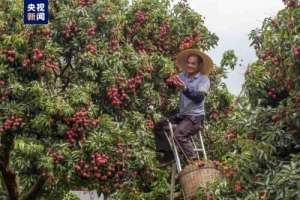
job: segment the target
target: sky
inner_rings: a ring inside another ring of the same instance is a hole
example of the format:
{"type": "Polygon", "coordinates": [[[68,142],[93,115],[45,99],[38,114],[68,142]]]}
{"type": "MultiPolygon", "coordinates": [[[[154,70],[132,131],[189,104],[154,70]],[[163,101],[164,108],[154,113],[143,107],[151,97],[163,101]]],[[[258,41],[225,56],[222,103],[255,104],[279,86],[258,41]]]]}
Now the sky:
{"type": "MultiPolygon", "coordinates": [[[[230,49],[234,50],[239,59],[241,66],[237,65],[235,70],[228,74],[228,78],[224,80],[230,92],[236,95],[240,93],[244,79],[244,73],[249,63],[253,62],[256,58],[254,49],[250,45],[250,41],[248,36],[251,30],[261,27],[263,20],[267,17],[275,16],[278,11],[284,7],[282,0],[207,0],[187,0],[192,9],[205,17],[205,24],[211,32],[216,33],[219,38],[218,46],[214,49],[208,52],[216,64],[219,65],[222,57],[223,52],[230,49]]],[[[178,0],[174,0],[174,3],[179,1],[178,0]]]]}

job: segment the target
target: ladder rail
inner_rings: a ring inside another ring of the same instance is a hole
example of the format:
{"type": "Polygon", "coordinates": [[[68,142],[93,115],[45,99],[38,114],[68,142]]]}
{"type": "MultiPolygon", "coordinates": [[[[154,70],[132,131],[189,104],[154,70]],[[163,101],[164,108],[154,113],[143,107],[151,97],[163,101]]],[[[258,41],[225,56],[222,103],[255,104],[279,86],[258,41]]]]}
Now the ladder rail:
{"type": "Polygon", "coordinates": [[[191,137],[192,142],[194,147],[194,151],[196,152],[198,160],[200,160],[200,158],[199,151],[203,151],[201,150],[203,149],[197,148],[196,143],[197,142],[195,142],[193,137],[191,137]]]}
{"type": "Polygon", "coordinates": [[[176,163],[173,163],[172,166],[171,182],[170,195],[170,200],[174,200],[175,187],[175,183],[176,169],[176,163]]]}
{"type": "Polygon", "coordinates": [[[202,131],[200,130],[198,134],[199,134],[201,144],[203,152],[204,158],[206,160],[207,160],[207,156],[204,144],[202,134],[201,135],[202,131]]]}
{"type": "Polygon", "coordinates": [[[202,152],[203,154],[204,159],[207,160],[207,156],[205,146],[203,141],[202,132],[203,131],[199,130],[198,134],[194,136],[191,137],[192,142],[194,147],[194,150],[197,154],[198,161],[199,159],[200,161],[200,157],[199,152],[202,152]],[[201,148],[197,147],[194,137],[197,136],[199,137],[196,139],[200,140],[200,142],[201,148]]]}
{"type": "Polygon", "coordinates": [[[167,138],[173,152],[177,168],[178,173],[182,171],[181,161],[180,160],[178,152],[177,147],[174,140],[174,133],[173,129],[172,124],[168,119],[167,121],[169,126],[170,132],[170,136],[169,138],[167,134],[165,133],[167,132],[164,132],[167,138]]]}

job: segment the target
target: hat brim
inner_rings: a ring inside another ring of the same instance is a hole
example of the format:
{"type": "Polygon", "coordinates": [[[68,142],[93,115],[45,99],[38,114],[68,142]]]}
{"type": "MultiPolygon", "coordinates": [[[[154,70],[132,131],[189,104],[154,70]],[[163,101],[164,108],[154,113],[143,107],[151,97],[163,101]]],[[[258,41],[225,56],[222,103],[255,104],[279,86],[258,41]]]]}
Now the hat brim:
{"type": "Polygon", "coordinates": [[[200,71],[202,74],[206,74],[206,75],[210,74],[213,68],[213,62],[211,58],[206,54],[197,49],[187,49],[180,52],[176,55],[176,64],[178,68],[184,69],[187,65],[187,60],[188,56],[192,54],[199,55],[203,60],[203,64],[201,67],[200,71]]]}

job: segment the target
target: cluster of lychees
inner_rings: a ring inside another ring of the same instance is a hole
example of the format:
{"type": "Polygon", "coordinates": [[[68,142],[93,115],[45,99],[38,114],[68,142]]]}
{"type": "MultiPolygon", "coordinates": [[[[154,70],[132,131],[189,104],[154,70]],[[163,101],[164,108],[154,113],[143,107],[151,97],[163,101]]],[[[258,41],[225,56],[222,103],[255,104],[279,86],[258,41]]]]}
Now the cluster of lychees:
{"type": "Polygon", "coordinates": [[[148,73],[151,74],[154,70],[152,66],[150,65],[146,67],[145,66],[144,72],[142,71],[138,71],[137,73],[127,80],[123,77],[119,76],[117,78],[117,84],[112,86],[108,88],[107,93],[108,98],[111,100],[111,104],[125,108],[127,109],[130,98],[128,94],[137,90],[142,83],[144,77],[144,73],[148,73]]]}
{"type": "Polygon", "coordinates": [[[20,128],[24,125],[23,120],[22,118],[14,116],[7,118],[4,122],[1,128],[0,129],[0,133],[2,132],[6,132],[6,131],[14,129],[18,129],[20,128]]]}
{"type": "Polygon", "coordinates": [[[133,159],[132,151],[132,147],[128,146],[123,143],[119,142],[114,150],[116,157],[110,157],[102,153],[96,152],[91,155],[89,159],[80,159],[80,161],[74,165],[74,170],[81,178],[97,180],[101,182],[101,186],[99,190],[104,193],[110,193],[114,190],[122,187],[124,180],[125,175],[128,174],[128,168],[124,161],[122,159],[129,159],[133,159]],[[118,158],[123,158],[119,160],[118,158]]]}
{"type": "Polygon", "coordinates": [[[96,26],[94,25],[88,29],[87,32],[89,37],[93,37],[96,33],[96,26]]]}
{"type": "Polygon", "coordinates": [[[64,160],[64,156],[58,151],[56,150],[53,150],[49,151],[49,154],[52,158],[55,165],[57,165],[59,163],[63,160],[64,160]]]}
{"type": "Polygon", "coordinates": [[[237,133],[235,129],[231,129],[227,130],[224,136],[224,138],[226,141],[230,141],[236,138],[237,137],[237,133]]]}
{"type": "Polygon", "coordinates": [[[109,88],[107,92],[108,97],[110,98],[112,106],[113,105],[118,105],[116,106],[124,105],[122,106],[126,105],[126,104],[125,100],[126,101],[130,99],[127,93],[123,90],[118,88],[119,87],[113,86],[109,88]]]}
{"type": "Polygon", "coordinates": [[[180,47],[180,50],[182,50],[186,49],[191,48],[194,42],[194,41],[192,36],[188,36],[186,37],[181,41],[180,45],[179,49],[180,47]]]}
{"type": "Polygon", "coordinates": [[[297,46],[293,48],[293,53],[295,57],[300,57],[300,45],[297,46]]]}
{"type": "Polygon", "coordinates": [[[297,106],[300,107],[300,93],[296,95],[295,100],[297,106]]]}
{"type": "Polygon", "coordinates": [[[91,5],[91,4],[95,3],[95,0],[79,0],[79,5],[83,7],[86,6],[91,5]]]}
{"type": "Polygon", "coordinates": [[[165,81],[168,86],[182,86],[183,83],[178,76],[179,75],[172,75],[165,81]]]}
{"type": "Polygon", "coordinates": [[[160,38],[161,38],[165,37],[170,31],[170,24],[163,24],[160,28],[160,34],[159,32],[160,38]]]}
{"type": "Polygon", "coordinates": [[[145,16],[146,16],[145,12],[140,10],[141,11],[137,11],[135,14],[135,18],[133,26],[133,32],[136,32],[141,26],[145,21],[145,16]]]}
{"type": "Polygon", "coordinates": [[[89,127],[90,126],[94,127],[98,127],[99,125],[99,120],[97,119],[90,119],[88,115],[88,111],[84,108],[79,111],[75,113],[73,117],[65,119],[65,123],[70,126],[70,129],[65,133],[65,137],[68,142],[73,145],[79,140],[82,142],[84,142],[85,138],[85,129],[89,127]]]}
{"type": "Polygon", "coordinates": [[[113,50],[113,51],[118,49],[119,47],[119,41],[116,39],[112,39],[111,41],[110,39],[109,45],[108,45],[111,50],[113,50]]]}
{"type": "Polygon", "coordinates": [[[63,34],[66,40],[67,39],[68,39],[72,37],[76,34],[77,28],[76,23],[71,21],[67,22],[64,26],[63,34]]]}
{"type": "Polygon", "coordinates": [[[95,55],[96,53],[97,55],[97,48],[93,43],[89,43],[86,47],[87,51],[95,55]]]}
{"type": "Polygon", "coordinates": [[[46,71],[50,69],[55,70],[55,71],[59,70],[59,64],[58,63],[51,60],[52,59],[47,59],[44,64],[44,67],[46,71]]]}

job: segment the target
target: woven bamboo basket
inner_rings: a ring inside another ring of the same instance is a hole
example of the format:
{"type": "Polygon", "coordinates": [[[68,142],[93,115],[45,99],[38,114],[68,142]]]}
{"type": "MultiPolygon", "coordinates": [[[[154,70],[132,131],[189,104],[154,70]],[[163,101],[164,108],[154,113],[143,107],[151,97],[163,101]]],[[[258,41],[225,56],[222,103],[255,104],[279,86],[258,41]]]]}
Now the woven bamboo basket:
{"type": "Polygon", "coordinates": [[[192,164],[191,164],[187,166],[180,172],[179,176],[179,180],[181,185],[183,189],[184,194],[187,200],[194,200],[196,197],[198,188],[201,187],[205,189],[207,186],[207,184],[215,180],[223,178],[222,177],[221,172],[215,168],[212,164],[207,163],[206,165],[200,168],[198,165],[192,164]]]}

